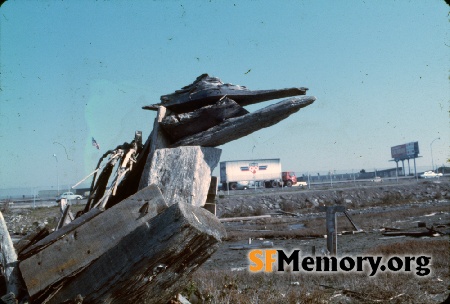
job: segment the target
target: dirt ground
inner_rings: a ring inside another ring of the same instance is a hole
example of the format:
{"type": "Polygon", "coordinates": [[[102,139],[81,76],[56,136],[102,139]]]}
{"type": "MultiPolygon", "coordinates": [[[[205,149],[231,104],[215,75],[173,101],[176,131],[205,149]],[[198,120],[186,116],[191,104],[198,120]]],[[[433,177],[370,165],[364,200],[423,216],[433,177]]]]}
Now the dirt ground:
{"type": "Polygon", "coordinates": [[[397,185],[365,185],[356,187],[312,190],[296,189],[281,193],[238,194],[220,199],[218,209],[223,216],[243,216],[270,215],[270,218],[224,222],[228,235],[211,258],[200,267],[193,280],[198,286],[216,283],[209,289],[198,288],[197,295],[205,302],[210,297],[213,303],[305,303],[443,303],[448,300],[450,287],[449,261],[450,257],[449,235],[450,231],[450,179],[442,179],[438,181],[414,181],[397,185]],[[355,233],[356,229],[342,213],[337,213],[337,256],[345,256],[391,254],[403,256],[421,253],[431,255],[434,262],[432,266],[433,274],[424,279],[412,276],[380,276],[376,279],[351,275],[343,276],[339,275],[321,276],[306,274],[296,276],[292,274],[278,275],[273,279],[266,277],[262,279],[249,274],[248,252],[255,248],[284,249],[286,253],[298,248],[303,256],[322,256],[328,254],[327,247],[325,214],[316,208],[317,203],[321,205],[341,204],[345,206],[352,220],[361,231],[355,233]],[[411,232],[427,234],[432,228],[434,232],[423,236],[409,236],[411,232]],[[235,290],[231,290],[228,281],[232,282],[235,290]],[[395,232],[399,235],[389,236],[385,234],[395,232]],[[438,244],[439,249],[430,249],[438,244]],[[220,289],[221,293],[210,290],[220,289]],[[258,286],[256,280],[263,282],[258,286]],[[297,289],[293,285],[301,284],[297,289]]]}
{"type": "MultiPolygon", "coordinates": [[[[337,250],[339,255],[356,255],[365,253],[378,246],[401,243],[410,240],[419,240],[425,242],[432,239],[447,239],[450,231],[450,200],[439,200],[384,207],[372,207],[350,211],[351,218],[362,232],[357,232],[343,214],[337,214],[338,220],[337,229],[338,233],[337,242],[337,250]],[[427,232],[425,228],[418,228],[418,222],[424,223],[429,228],[433,227],[444,234],[436,234],[432,236],[415,237],[406,235],[392,236],[383,235],[387,228],[402,229],[398,232],[427,232]]],[[[255,221],[245,221],[224,223],[229,235],[240,231],[241,235],[225,241],[221,244],[218,250],[201,268],[208,269],[226,269],[235,270],[248,268],[249,262],[247,258],[247,253],[250,247],[264,248],[266,242],[271,242],[274,248],[287,250],[298,249],[305,255],[311,255],[313,248],[318,255],[327,251],[327,246],[325,215],[323,211],[297,216],[278,215],[274,218],[255,221]],[[277,226],[287,233],[276,235],[274,231],[267,230],[276,230],[277,226]],[[308,222],[313,222],[311,227],[308,222]]]]}
{"type": "MultiPolygon", "coordinates": [[[[445,177],[438,180],[424,180],[396,183],[350,185],[309,189],[294,188],[279,190],[236,192],[229,195],[220,192],[217,201],[217,214],[219,218],[243,216],[265,216],[257,219],[222,222],[227,231],[227,238],[220,243],[217,251],[195,272],[192,282],[183,293],[193,303],[410,303],[443,303],[449,294],[450,282],[450,248],[449,244],[450,222],[450,178],[445,177]],[[287,252],[298,248],[304,256],[319,256],[327,254],[325,213],[319,211],[317,206],[341,205],[345,207],[352,220],[360,230],[355,233],[356,229],[342,213],[337,213],[337,248],[338,256],[370,255],[374,252],[400,252],[405,255],[430,250],[431,245],[440,247],[433,256],[433,274],[425,280],[407,277],[374,281],[347,276],[343,279],[294,275],[259,278],[248,276],[250,263],[247,256],[250,249],[259,248],[283,249],[287,252]],[[429,235],[417,237],[409,236],[410,232],[426,233],[433,229],[429,235]],[[386,236],[387,232],[398,232],[397,236],[386,236]],[[340,287],[340,289],[328,289],[327,285],[340,287]],[[361,296],[355,300],[355,295],[361,296]],[[354,293],[351,298],[348,294],[354,293]]],[[[11,209],[3,207],[2,211],[12,236],[18,240],[28,231],[34,230],[39,226],[46,225],[55,226],[59,217],[59,208],[11,209]]]]}

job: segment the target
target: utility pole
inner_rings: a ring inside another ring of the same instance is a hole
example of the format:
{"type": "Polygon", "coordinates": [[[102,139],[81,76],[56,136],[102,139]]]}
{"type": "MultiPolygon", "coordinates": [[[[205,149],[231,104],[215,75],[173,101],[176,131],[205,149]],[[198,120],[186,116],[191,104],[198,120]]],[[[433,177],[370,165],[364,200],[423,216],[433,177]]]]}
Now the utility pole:
{"type": "Polygon", "coordinates": [[[56,154],[53,154],[53,157],[55,157],[56,163],[56,167],[57,183],[57,196],[59,196],[59,179],[58,160],[56,154]]]}
{"type": "Polygon", "coordinates": [[[433,155],[432,144],[435,142],[433,141],[440,140],[440,137],[437,138],[435,138],[430,144],[431,155],[432,161],[432,171],[434,171],[434,164],[433,155]]]}

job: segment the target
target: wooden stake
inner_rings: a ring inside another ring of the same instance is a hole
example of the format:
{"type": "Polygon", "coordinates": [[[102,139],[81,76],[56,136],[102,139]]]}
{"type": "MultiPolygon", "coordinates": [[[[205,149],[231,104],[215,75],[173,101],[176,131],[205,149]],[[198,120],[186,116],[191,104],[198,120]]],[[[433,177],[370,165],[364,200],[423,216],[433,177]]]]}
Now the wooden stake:
{"type": "Polygon", "coordinates": [[[337,253],[337,229],[336,216],[336,212],[343,212],[345,211],[345,207],[340,205],[336,205],[334,206],[323,206],[319,207],[320,212],[321,211],[325,211],[326,213],[326,217],[327,239],[327,248],[331,255],[335,256],[337,253]]]}

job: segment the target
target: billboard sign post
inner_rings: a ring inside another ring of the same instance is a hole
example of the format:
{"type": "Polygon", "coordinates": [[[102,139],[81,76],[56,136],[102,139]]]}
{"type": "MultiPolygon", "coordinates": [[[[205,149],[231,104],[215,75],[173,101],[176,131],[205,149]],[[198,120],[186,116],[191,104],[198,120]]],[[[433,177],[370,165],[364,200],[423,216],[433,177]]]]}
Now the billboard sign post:
{"type": "MultiPolygon", "coordinates": [[[[414,170],[415,176],[417,176],[415,159],[419,157],[419,148],[417,140],[416,142],[411,142],[404,144],[391,147],[391,156],[396,163],[397,165],[397,172],[398,170],[398,162],[402,160],[403,175],[405,176],[406,174],[404,164],[404,160],[408,160],[408,168],[409,166],[409,161],[410,159],[414,159],[414,170]]],[[[410,173],[410,169],[409,167],[409,171],[410,173]]]]}

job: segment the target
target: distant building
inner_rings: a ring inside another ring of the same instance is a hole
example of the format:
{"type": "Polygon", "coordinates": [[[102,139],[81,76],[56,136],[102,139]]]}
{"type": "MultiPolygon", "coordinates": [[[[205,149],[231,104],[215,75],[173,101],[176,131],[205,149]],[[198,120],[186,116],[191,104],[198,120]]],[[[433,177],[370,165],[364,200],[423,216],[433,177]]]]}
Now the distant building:
{"type": "MultiPolygon", "coordinates": [[[[57,197],[58,195],[58,191],[56,190],[39,190],[38,193],[38,197],[43,198],[57,197]]],[[[61,190],[60,193],[61,195],[61,190]]]]}
{"type": "MultiPolygon", "coordinates": [[[[372,179],[376,177],[376,176],[384,178],[393,177],[397,176],[396,172],[397,168],[390,168],[392,169],[378,170],[371,172],[369,172],[362,170],[362,172],[351,173],[335,174],[330,175],[328,174],[322,175],[318,174],[309,176],[309,182],[327,182],[332,178],[333,181],[342,181],[358,179],[372,179]]],[[[298,181],[308,181],[308,176],[305,174],[297,174],[298,181]]],[[[398,171],[398,176],[403,176],[403,168],[399,166],[398,171]]]]}

